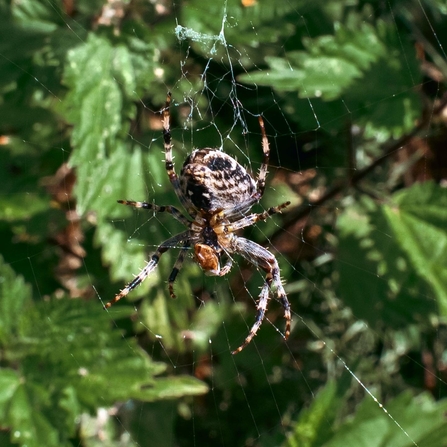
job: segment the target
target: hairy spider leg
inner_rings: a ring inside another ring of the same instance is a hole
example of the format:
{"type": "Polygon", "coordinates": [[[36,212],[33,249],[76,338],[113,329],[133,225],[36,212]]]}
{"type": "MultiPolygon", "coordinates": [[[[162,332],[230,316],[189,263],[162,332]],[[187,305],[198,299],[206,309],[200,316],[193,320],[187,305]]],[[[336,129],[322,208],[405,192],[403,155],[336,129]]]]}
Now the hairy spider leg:
{"type": "Polygon", "coordinates": [[[274,214],[281,213],[283,209],[287,207],[291,203],[288,201],[275,207],[271,207],[265,211],[261,213],[255,213],[244,217],[238,221],[232,223],[226,226],[227,232],[234,232],[241,229],[246,227],[251,226],[260,221],[264,221],[274,214]]]}
{"type": "Polygon", "coordinates": [[[257,189],[259,196],[259,200],[264,193],[267,173],[268,173],[268,168],[270,151],[269,142],[266,133],[264,123],[262,116],[259,116],[258,119],[261,130],[262,138],[263,160],[258,174],[257,183],[257,189]]]}
{"type": "Polygon", "coordinates": [[[234,248],[238,252],[248,260],[267,272],[264,285],[259,296],[255,321],[242,345],[231,353],[236,354],[240,352],[249,344],[256,334],[264,319],[268,304],[270,286],[276,287],[277,298],[280,302],[284,310],[284,316],[286,323],[284,338],[286,341],[290,335],[291,327],[291,311],[289,302],[281,281],[279,267],[275,257],[267,250],[256,243],[247,239],[240,237],[235,237],[233,244],[234,248]]]}
{"type": "Polygon", "coordinates": [[[154,271],[158,264],[159,260],[163,253],[172,248],[179,242],[185,241],[190,238],[190,232],[189,230],[172,237],[160,244],[155,253],[151,257],[150,261],[148,261],[146,265],[136,277],[130,282],[109,302],[105,304],[104,308],[107,309],[111,307],[115,303],[125,296],[143,282],[152,271],[154,271]]]}
{"type": "Polygon", "coordinates": [[[152,210],[155,212],[166,212],[170,214],[177,220],[186,226],[189,226],[191,222],[188,218],[183,215],[181,211],[174,207],[169,205],[165,206],[159,206],[152,203],[135,201],[125,200],[118,200],[117,202],[121,204],[131,206],[136,208],[140,208],[148,210],[152,210]]]}
{"type": "Polygon", "coordinates": [[[174,291],[174,283],[178,274],[182,267],[187,250],[190,248],[190,241],[185,241],[179,253],[175,263],[168,279],[168,288],[171,298],[176,298],[174,291]]]}
{"type": "Polygon", "coordinates": [[[233,263],[232,259],[228,255],[225,265],[220,269],[219,276],[224,276],[231,270],[233,263]]]}
{"type": "Polygon", "coordinates": [[[173,146],[172,141],[170,127],[170,114],[171,94],[172,93],[168,92],[165,106],[162,111],[162,120],[163,134],[165,157],[165,167],[170,181],[174,189],[177,196],[181,202],[187,211],[190,207],[189,201],[184,195],[181,189],[179,179],[175,171],[174,167],[172,151],[173,146]]]}
{"type": "MultiPolygon", "coordinates": [[[[270,283],[269,285],[268,280],[266,277],[266,281],[261,291],[257,304],[257,312],[255,322],[250,330],[248,335],[242,344],[236,349],[231,352],[232,356],[242,351],[251,341],[255,336],[262,323],[264,319],[268,304],[270,283]]],[[[271,277],[270,282],[271,284],[271,277]]]]}

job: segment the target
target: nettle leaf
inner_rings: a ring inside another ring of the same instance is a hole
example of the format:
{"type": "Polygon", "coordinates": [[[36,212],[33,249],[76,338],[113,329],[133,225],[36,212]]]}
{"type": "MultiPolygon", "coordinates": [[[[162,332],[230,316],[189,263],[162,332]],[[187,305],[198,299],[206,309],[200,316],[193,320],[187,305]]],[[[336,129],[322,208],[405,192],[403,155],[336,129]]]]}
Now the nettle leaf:
{"type": "Polygon", "coordinates": [[[287,440],[283,447],[343,447],[348,446],[381,447],[390,447],[415,445],[427,447],[444,444],[447,434],[447,427],[445,423],[446,399],[437,402],[427,393],[423,393],[415,397],[411,392],[405,392],[386,404],[386,412],[368,394],[360,404],[356,413],[347,417],[343,422],[339,422],[340,409],[344,407],[349,396],[345,393],[349,386],[345,387],[328,382],[318,394],[309,409],[304,409],[295,424],[294,432],[287,440]]]}
{"type": "Polygon", "coordinates": [[[67,118],[74,126],[72,137],[72,143],[75,149],[72,154],[70,160],[71,164],[75,166],[80,165],[86,160],[94,161],[104,159],[108,150],[112,148],[118,136],[124,130],[121,115],[124,101],[121,89],[114,76],[114,58],[117,52],[110,42],[105,39],[90,34],[85,44],[69,51],[68,60],[64,73],[64,83],[69,87],[69,91],[64,101],[64,106],[67,118]]]}
{"type": "Polygon", "coordinates": [[[5,264],[0,262],[0,279],[2,346],[2,367],[0,371],[0,426],[10,428],[12,441],[31,446],[66,446],[69,437],[73,436],[79,414],[85,411],[93,411],[100,406],[111,406],[117,401],[124,401],[130,398],[148,402],[163,399],[172,399],[187,395],[203,394],[208,391],[207,385],[190,376],[156,377],[167,371],[167,364],[154,361],[139,347],[134,339],[126,339],[112,326],[110,313],[104,311],[100,301],[86,302],[79,300],[57,300],[32,304],[30,293],[30,287],[5,264]]]}
{"type": "Polygon", "coordinates": [[[90,34],[85,44],[69,51],[68,60],[64,73],[64,83],[69,87],[69,91],[64,101],[63,109],[67,118],[74,126],[72,136],[72,143],[75,149],[71,156],[70,161],[71,165],[82,167],[87,164],[84,160],[95,161],[102,161],[115,150],[117,139],[126,137],[129,127],[129,119],[134,117],[136,111],[133,101],[137,100],[142,89],[141,83],[148,83],[148,75],[142,73],[149,71],[150,62],[141,63],[142,58],[149,58],[151,49],[148,45],[139,47],[135,44],[127,46],[121,43],[115,46],[107,39],[90,34]]]}
{"type": "Polygon", "coordinates": [[[40,30],[46,32],[50,32],[55,30],[57,26],[63,26],[63,22],[62,18],[64,15],[62,11],[61,5],[47,3],[43,1],[29,0],[24,0],[12,5],[12,13],[18,22],[31,29],[40,30]]]}
{"type": "Polygon", "coordinates": [[[4,346],[20,334],[20,326],[19,321],[20,315],[31,305],[31,289],[30,285],[26,284],[22,276],[16,275],[12,268],[4,262],[0,255],[0,342],[0,346],[4,346]]]}
{"type": "Polygon", "coordinates": [[[287,97],[286,101],[291,105],[304,128],[311,129],[320,125],[329,132],[333,129],[341,130],[345,125],[347,117],[364,129],[365,136],[383,141],[387,138],[400,136],[411,129],[421,112],[421,102],[416,88],[423,80],[412,41],[398,33],[393,25],[378,20],[375,27],[365,23],[361,24],[354,17],[347,26],[338,25],[333,36],[323,36],[313,39],[303,39],[303,45],[307,51],[295,51],[287,53],[286,57],[265,57],[270,69],[241,75],[240,80],[244,82],[271,86],[278,91],[291,92],[298,92],[300,98],[311,99],[312,109],[307,102],[294,97],[287,97]],[[315,113],[319,121],[315,121],[315,113]]]}
{"type": "Polygon", "coordinates": [[[387,413],[373,399],[368,396],[364,399],[355,415],[338,427],[335,434],[331,440],[323,445],[323,447],[340,447],[350,445],[361,445],[367,447],[389,447],[417,445],[423,447],[441,445],[445,442],[447,435],[447,427],[445,417],[447,406],[447,399],[436,402],[427,392],[414,397],[411,392],[404,392],[393,400],[387,403],[387,413]],[[397,428],[398,423],[402,429],[397,428]]]}
{"type": "MultiPolygon", "coordinates": [[[[103,247],[102,252],[102,258],[105,264],[111,266],[111,279],[126,281],[132,279],[132,274],[137,274],[144,266],[146,262],[146,245],[143,240],[134,237],[129,241],[129,235],[122,231],[120,231],[112,225],[106,222],[102,222],[97,228],[95,234],[95,244],[103,247]]],[[[143,285],[137,288],[132,295],[136,297],[146,293],[149,286],[154,281],[158,282],[159,278],[157,271],[154,271],[146,280],[143,285]]]]}
{"type": "Polygon", "coordinates": [[[80,214],[84,214],[89,210],[96,210],[98,220],[110,216],[123,216],[122,206],[117,204],[118,199],[133,197],[139,197],[143,200],[147,197],[145,182],[145,166],[142,153],[139,147],[131,147],[122,142],[118,141],[112,154],[106,158],[85,164],[77,170],[78,174],[75,190],[78,199],[77,209],[80,214]]]}
{"type": "Polygon", "coordinates": [[[379,39],[375,30],[371,25],[364,23],[353,30],[339,25],[333,36],[323,36],[313,39],[304,39],[303,44],[307,51],[296,51],[288,53],[286,58],[271,57],[265,58],[270,70],[241,75],[240,80],[244,82],[271,86],[280,91],[298,91],[301,98],[308,98],[321,97],[326,100],[331,100],[339,97],[351,84],[356,79],[361,78],[364,71],[368,69],[373,62],[387,53],[383,44],[379,39]]]}
{"type": "Polygon", "coordinates": [[[45,34],[28,26],[19,26],[12,16],[10,12],[3,7],[0,10],[1,15],[0,38],[0,52],[3,56],[0,60],[0,71],[2,75],[0,78],[0,91],[3,91],[5,87],[9,90],[11,82],[16,82],[23,74],[25,70],[33,73],[34,65],[32,61],[36,54],[40,52],[45,43],[45,34]]]}
{"type": "Polygon", "coordinates": [[[388,203],[379,207],[372,202],[348,209],[338,222],[340,233],[337,267],[340,275],[338,295],[351,307],[357,318],[365,319],[372,326],[384,321],[391,326],[401,326],[427,319],[429,315],[438,312],[446,316],[447,308],[447,276],[443,266],[447,262],[446,255],[447,233],[445,226],[447,203],[447,190],[431,182],[417,184],[394,195],[388,203]]]}
{"type": "MultiPolygon", "coordinates": [[[[208,387],[195,379],[175,378],[173,383],[191,383],[190,391],[179,385],[170,385],[166,379],[155,377],[166,371],[167,366],[163,363],[154,361],[139,347],[134,339],[124,339],[119,331],[111,329],[109,313],[105,312],[99,302],[82,302],[78,300],[64,300],[50,303],[43,303],[37,307],[37,313],[32,316],[29,335],[30,349],[40,360],[39,382],[50,389],[63,390],[70,386],[82,408],[92,410],[101,405],[109,406],[117,401],[132,398],[149,401],[160,399],[178,397],[184,394],[205,393],[208,387]]],[[[34,362],[30,362],[28,374],[33,374],[34,362]]]]}
{"type": "Polygon", "coordinates": [[[340,409],[343,403],[343,395],[349,387],[349,380],[340,380],[338,384],[332,381],[328,382],[318,393],[315,398],[310,407],[302,410],[296,423],[292,434],[288,437],[287,441],[283,447],[314,447],[321,446],[332,434],[331,426],[335,420],[335,416],[340,413],[340,409]]]}
{"type": "Polygon", "coordinates": [[[417,183],[409,189],[397,193],[390,204],[385,205],[382,209],[393,232],[394,237],[407,256],[408,262],[421,277],[430,284],[436,296],[440,312],[443,316],[447,316],[447,272],[445,268],[447,264],[447,228],[445,224],[447,220],[447,189],[440,187],[431,181],[421,184],[417,183]]]}
{"type": "Polygon", "coordinates": [[[413,41],[408,36],[397,33],[395,29],[380,21],[377,24],[377,33],[386,48],[386,54],[376,60],[364,74],[361,79],[355,81],[344,94],[343,99],[347,107],[352,113],[355,120],[365,131],[365,137],[378,139],[381,141],[393,137],[397,138],[403,134],[413,129],[415,121],[420,117],[422,106],[418,87],[422,81],[422,74],[420,68],[420,62],[416,58],[413,41]]]}

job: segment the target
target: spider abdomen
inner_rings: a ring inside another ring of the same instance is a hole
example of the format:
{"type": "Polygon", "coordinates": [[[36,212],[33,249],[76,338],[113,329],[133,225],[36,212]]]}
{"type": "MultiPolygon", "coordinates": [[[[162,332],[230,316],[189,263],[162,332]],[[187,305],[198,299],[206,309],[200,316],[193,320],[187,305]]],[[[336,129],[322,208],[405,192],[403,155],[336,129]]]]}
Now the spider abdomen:
{"type": "Polygon", "coordinates": [[[196,209],[212,214],[220,210],[229,209],[242,202],[248,201],[257,192],[256,183],[247,171],[235,159],[221,151],[209,148],[194,150],[186,159],[180,174],[180,184],[183,194],[189,199],[196,209]]]}

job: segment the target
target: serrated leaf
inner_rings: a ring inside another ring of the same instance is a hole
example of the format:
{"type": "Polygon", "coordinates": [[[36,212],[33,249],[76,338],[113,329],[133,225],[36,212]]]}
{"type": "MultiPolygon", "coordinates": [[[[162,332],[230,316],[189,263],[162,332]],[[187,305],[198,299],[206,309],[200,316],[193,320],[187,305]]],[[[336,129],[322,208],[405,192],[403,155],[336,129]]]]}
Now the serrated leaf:
{"type": "Polygon", "coordinates": [[[18,336],[19,322],[19,317],[27,308],[31,301],[31,288],[24,280],[22,276],[16,274],[9,265],[4,262],[0,255],[0,344],[4,346],[6,343],[10,342],[13,338],[18,336]]]}
{"type": "MultiPolygon", "coordinates": [[[[32,447],[39,447],[43,445],[50,447],[57,447],[65,444],[60,442],[58,432],[55,428],[40,410],[40,402],[33,395],[33,386],[22,382],[12,397],[9,406],[7,418],[7,422],[14,428],[11,434],[11,441],[32,447]]],[[[49,400],[49,392],[42,390],[41,397],[43,393],[49,400]]]]}
{"type": "MultiPolygon", "coordinates": [[[[136,238],[129,241],[125,233],[116,229],[110,224],[103,222],[97,229],[95,233],[95,244],[103,246],[102,255],[105,264],[111,266],[111,277],[115,280],[121,280],[125,281],[131,279],[130,275],[138,273],[144,266],[146,262],[145,246],[144,242],[136,238]]],[[[145,290],[154,281],[148,278],[142,288],[145,290]]],[[[151,276],[158,282],[158,272],[154,272],[151,276]]],[[[140,286],[138,290],[142,291],[140,286]]],[[[139,296],[136,292],[135,296],[139,296]]]]}
{"type": "Polygon", "coordinates": [[[71,164],[76,166],[87,160],[104,160],[107,153],[113,152],[117,137],[126,133],[128,126],[126,120],[135,114],[135,109],[131,102],[135,97],[135,81],[130,74],[133,73],[131,58],[127,53],[127,48],[119,46],[115,49],[108,40],[90,34],[85,44],[69,51],[68,56],[68,62],[64,74],[64,82],[70,89],[64,101],[64,107],[67,118],[74,124],[72,139],[75,150],[70,159],[71,164]]]}
{"type": "Polygon", "coordinates": [[[353,311],[356,318],[363,319],[373,327],[380,327],[383,323],[392,328],[404,327],[417,321],[425,320],[436,311],[436,302],[430,298],[430,283],[424,281],[412,265],[398,238],[391,228],[384,214],[383,209],[372,202],[348,208],[339,220],[340,235],[337,259],[337,267],[340,277],[338,294],[353,311]]]}
{"type": "Polygon", "coordinates": [[[308,51],[296,51],[288,53],[286,58],[269,57],[265,59],[271,69],[242,75],[238,78],[243,82],[274,86],[278,91],[298,91],[301,98],[308,98],[321,97],[327,100],[331,100],[340,96],[351,84],[354,80],[362,77],[362,73],[369,68],[372,63],[385,54],[385,48],[378,38],[374,28],[367,24],[362,24],[358,29],[352,30],[339,26],[333,36],[321,36],[315,39],[306,39],[302,42],[308,51]]]}
{"type": "Polygon", "coordinates": [[[350,385],[350,375],[345,371],[344,375],[338,379],[338,382],[330,381],[319,391],[309,408],[303,409],[300,414],[296,422],[293,433],[289,437],[283,447],[318,447],[324,444],[325,441],[332,436],[333,430],[331,426],[335,422],[336,418],[340,413],[343,406],[343,397],[350,385]]]}
{"type": "Polygon", "coordinates": [[[23,0],[13,5],[12,13],[16,20],[24,26],[28,27],[29,29],[33,29],[44,32],[49,32],[54,31],[57,27],[63,24],[62,18],[63,14],[60,5],[56,4],[51,4],[47,2],[38,0],[23,0]]]}
{"type": "Polygon", "coordinates": [[[18,387],[20,386],[21,381],[19,376],[17,372],[11,369],[7,368],[1,368],[0,371],[0,421],[6,421],[7,413],[8,407],[9,409],[9,404],[18,387]]]}
{"type": "MultiPolygon", "coordinates": [[[[27,339],[30,353],[39,358],[41,375],[38,380],[47,387],[56,386],[56,389],[64,390],[64,402],[67,396],[66,391],[70,389],[71,400],[76,399],[80,404],[82,409],[95,409],[99,404],[109,406],[118,401],[134,398],[151,400],[178,397],[183,393],[192,394],[202,391],[207,387],[195,380],[173,378],[174,386],[169,385],[171,378],[156,378],[167,369],[164,363],[152,361],[148,355],[136,345],[135,340],[125,340],[118,330],[110,330],[110,316],[103,309],[99,302],[84,303],[79,300],[43,303],[37,307],[37,313],[31,317],[27,339]]],[[[26,376],[33,374],[34,362],[25,363],[27,369],[22,373],[26,376]]]]}
{"type": "Polygon", "coordinates": [[[383,212],[389,223],[395,238],[407,255],[409,261],[417,273],[429,283],[436,294],[440,312],[443,316],[447,316],[447,272],[445,268],[447,264],[447,229],[445,225],[447,214],[447,189],[442,188],[431,182],[416,185],[396,195],[392,203],[383,207],[383,212]]]}
{"type": "Polygon", "coordinates": [[[447,399],[437,402],[426,392],[414,397],[411,392],[405,392],[386,404],[386,411],[374,400],[368,394],[364,398],[355,414],[347,417],[342,423],[334,415],[340,416],[340,408],[344,406],[349,396],[344,393],[348,388],[344,388],[343,393],[336,393],[336,386],[332,383],[328,383],[323,390],[319,392],[311,408],[303,410],[295,424],[294,433],[288,439],[283,447],[342,447],[351,446],[374,447],[407,447],[415,444],[423,447],[442,445],[447,441],[447,428],[445,414],[447,407],[447,399]],[[329,418],[324,416],[328,413],[329,418]]]}
{"type": "Polygon", "coordinates": [[[333,439],[324,445],[324,447],[339,447],[349,445],[361,445],[367,447],[407,447],[415,444],[419,446],[427,447],[437,445],[443,445],[447,439],[447,429],[445,415],[447,407],[447,401],[434,402],[433,398],[426,393],[415,397],[409,392],[405,392],[387,404],[387,413],[369,397],[365,397],[355,417],[345,422],[337,431],[333,439]],[[431,444],[433,439],[438,439],[440,443],[431,444]]]}
{"type": "MultiPolygon", "coordinates": [[[[80,412],[93,410],[99,406],[110,406],[117,401],[124,401],[130,398],[150,401],[177,398],[183,395],[201,394],[207,391],[207,386],[196,379],[188,377],[158,378],[167,368],[167,364],[152,361],[133,339],[126,340],[110,323],[110,313],[104,311],[100,301],[84,302],[80,300],[61,300],[39,303],[30,307],[25,307],[18,297],[27,295],[29,291],[20,279],[16,279],[8,266],[1,264],[3,283],[14,295],[14,302],[22,307],[11,310],[4,305],[12,300],[3,294],[0,302],[4,307],[3,314],[21,327],[20,336],[4,338],[9,342],[4,348],[3,361],[4,365],[10,360],[20,371],[4,368],[0,370],[0,422],[2,426],[11,428],[12,441],[33,446],[63,446],[76,429],[76,420],[80,412]]],[[[3,324],[3,330],[9,328],[3,324]]]]}
{"type": "Polygon", "coordinates": [[[131,148],[122,142],[118,142],[112,154],[103,160],[82,165],[77,169],[78,179],[75,189],[78,198],[77,209],[82,216],[89,210],[95,210],[99,220],[109,216],[123,215],[124,207],[118,204],[116,200],[132,197],[138,197],[140,201],[146,198],[145,174],[144,170],[145,166],[141,149],[137,147],[131,148]]]}

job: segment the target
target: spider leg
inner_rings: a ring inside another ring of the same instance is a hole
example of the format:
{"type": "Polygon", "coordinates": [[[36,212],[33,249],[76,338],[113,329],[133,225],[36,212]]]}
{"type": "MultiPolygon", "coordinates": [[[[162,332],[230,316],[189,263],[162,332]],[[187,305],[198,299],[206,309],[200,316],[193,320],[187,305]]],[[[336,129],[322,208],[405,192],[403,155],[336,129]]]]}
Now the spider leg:
{"type": "Polygon", "coordinates": [[[257,313],[255,321],[242,345],[232,352],[232,354],[237,354],[249,344],[256,334],[264,319],[268,304],[269,296],[269,291],[272,285],[276,288],[277,298],[283,306],[286,323],[284,338],[287,340],[290,334],[291,322],[291,311],[289,302],[283,286],[281,282],[279,267],[275,257],[269,251],[250,240],[240,237],[235,237],[233,244],[233,250],[238,252],[248,260],[267,272],[264,285],[259,296],[257,307],[257,313]]]}
{"type": "Polygon", "coordinates": [[[177,196],[185,208],[188,209],[188,200],[183,194],[180,186],[180,182],[174,168],[172,149],[173,146],[172,141],[170,127],[170,114],[171,94],[172,93],[168,92],[165,106],[162,111],[162,121],[165,157],[165,167],[170,181],[175,191],[177,196]]]}
{"type": "Polygon", "coordinates": [[[182,267],[184,261],[185,255],[190,246],[190,241],[185,241],[178,255],[177,259],[171,272],[168,281],[168,288],[171,298],[176,298],[176,296],[174,292],[173,286],[177,276],[182,267]]]}
{"type": "Polygon", "coordinates": [[[228,257],[224,266],[220,269],[219,276],[224,276],[231,270],[233,263],[231,257],[228,257]]]}
{"type": "Polygon", "coordinates": [[[264,319],[268,304],[270,283],[271,283],[271,277],[269,284],[267,279],[261,291],[257,304],[257,312],[254,324],[252,326],[247,337],[245,339],[243,343],[236,349],[231,352],[232,356],[242,351],[252,340],[255,336],[262,323],[264,319]]]}
{"type": "Polygon", "coordinates": [[[174,207],[169,205],[167,206],[159,206],[151,203],[145,202],[134,201],[124,200],[118,200],[118,203],[130,206],[137,208],[140,208],[148,210],[152,210],[155,212],[166,212],[170,214],[177,220],[186,226],[190,225],[189,219],[183,215],[181,211],[174,207]]]}
{"type": "Polygon", "coordinates": [[[115,303],[125,296],[139,285],[146,279],[148,275],[154,271],[158,264],[161,255],[171,248],[179,242],[188,240],[189,236],[189,230],[179,234],[172,237],[165,241],[157,248],[156,252],[152,255],[150,260],[137,276],[130,282],[109,302],[104,305],[104,309],[108,309],[115,303]]]}
{"type": "Polygon", "coordinates": [[[243,228],[253,225],[258,222],[267,220],[271,216],[278,213],[281,213],[283,209],[287,207],[291,203],[288,201],[276,206],[268,209],[262,213],[252,214],[244,217],[237,221],[225,226],[228,232],[234,232],[243,228]]]}
{"type": "Polygon", "coordinates": [[[257,189],[259,196],[259,200],[262,196],[264,192],[268,166],[269,162],[270,149],[268,139],[266,135],[264,123],[263,118],[259,115],[258,119],[261,130],[262,138],[263,160],[260,168],[257,180],[257,189]]]}

